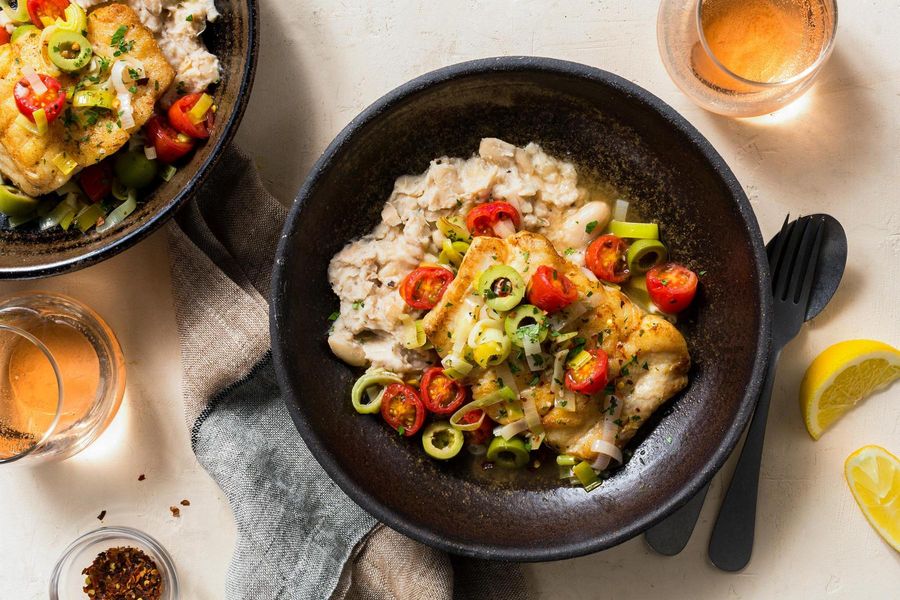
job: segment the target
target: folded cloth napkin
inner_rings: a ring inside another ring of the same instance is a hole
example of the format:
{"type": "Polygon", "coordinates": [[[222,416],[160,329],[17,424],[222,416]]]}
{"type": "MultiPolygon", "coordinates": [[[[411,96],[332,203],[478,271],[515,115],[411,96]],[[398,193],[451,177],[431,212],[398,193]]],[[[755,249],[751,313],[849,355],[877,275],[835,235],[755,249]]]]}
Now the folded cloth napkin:
{"type": "Polygon", "coordinates": [[[427,599],[517,599],[529,597],[519,565],[461,559],[424,546],[380,524],[349,499],[325,474],[294,428],[277,384],[269,349],[267,298],[274,252],[287,210],[266,192],[250,159],[235,147],[227,150],[193,203],[188,204],[168,228],[173,290],[181,346],[185,411],[196,457],[225,492],[237,522],[237,542],[225,585],[228,599],[255,600],[335,598],[348,600],[427,599]]]}

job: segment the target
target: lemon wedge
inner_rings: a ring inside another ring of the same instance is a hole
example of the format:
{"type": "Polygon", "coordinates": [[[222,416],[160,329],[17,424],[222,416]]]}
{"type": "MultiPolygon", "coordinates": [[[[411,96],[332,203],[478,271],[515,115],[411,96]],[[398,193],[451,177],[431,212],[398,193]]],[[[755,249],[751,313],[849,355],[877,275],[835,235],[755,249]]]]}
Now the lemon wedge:
{"type": "Polygon", "coordinates": [[[900,376],[900,351],[885,343],[869,340],[849,340],[831,346],[816,357],[807,370],[800,387],[800,404],[806,426],[810,435],[816,440],[845,413],[863,399],[879,389],[887,386],[900,376]]]}
{"type": "Polygon", "coordinates": [[[900,459],[881,447],[872,444],[861,448],[849,456],[845,463],[845,477],[856,501],[871,525],[894,549],[900,552],[900,459]]]}

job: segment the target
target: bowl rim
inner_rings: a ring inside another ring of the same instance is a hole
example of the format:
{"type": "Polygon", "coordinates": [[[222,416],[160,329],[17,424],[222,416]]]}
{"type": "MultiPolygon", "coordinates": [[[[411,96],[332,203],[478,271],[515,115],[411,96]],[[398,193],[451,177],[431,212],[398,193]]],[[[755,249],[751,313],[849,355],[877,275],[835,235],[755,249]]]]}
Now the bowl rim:
{"type": "Polygon", "coordinates": [[[245,0],[248,11],[248,51],[233,109],[222,130],[222,134],[214,144],[212,150],[181,190],[162,207],[138,227],[114,241],[89,252],[64,259],[48,262],[35,266],[13,267],[0,267],[0,280],[22,280],[42,278],[84,268],[106,260],[130,248],[153,233],[169,220],[180,207],[194,197],[220,159],[225,149],[231,142],[248,104],[256,72],[259,50],[259,9],[258,0],[245,0]]]}
{"type": "Polygon", "coordinates": [[[178,573],[171,555],[165,547],[156,539],[149,534],[129,526],[116,526],[110,525],[91,530],[79,536],[68,545],[59,556],[52,570],[49,583],[49,594],[51,600],[59,600],[59,584],[68,560],[76,553],[95,543],[121,540],[142,545],[150,549],[151,553],[155,554],[160,563],[158,567],[163,580],[167,586],[163,600],[178,600],[180,593],[178,573]]]}
{"type": "Polygon", "coordinates": [[[673,108],[652,93],[632,82],[610,72],[584,64],[552,58],[528,56],[509,56],[480,59],[458,63],[423,74],[392,90],[367,107],[338,134],[311,169],[288,214],[277,249],[270,293],[270,334],[275,371],[289,413],[302,438],[325,471],[352,500],[381,522],[418,541],[447,552],[473,558],[530,562],[573,558],[613,547],[642,533],[687,503],[721,468],[737,444],[756,405],[767,366],[770,339],[772,306],[768,262],[758,222],[745,193],[728,165],[703,135],[673,108]],[[403,101],[432,86],[472,75],[488,73],[512,73],[529,71],[550,73],[612,87],[661,115],[710,163],[728,189],[746,226],[752,242],[755,266],[759,274],[758,289],[760,317],[753,368],[737,413],[716,451],[688,483],[644,518],[630,522],[603,539],[572,542],[561,540],[538,549],[524,546],[456,542],[437,535],[427,528],[407,522],[403,516],[378,501],[352,479],[325,449],[319,437],[299,409],[296,391],[289,378],[284,349],[287,340],[282,336],[279,290],[283,287],[288,241],[300,218],[300,214],[323,172],[333,165],[339,152],[358,131],[403,101]]]}

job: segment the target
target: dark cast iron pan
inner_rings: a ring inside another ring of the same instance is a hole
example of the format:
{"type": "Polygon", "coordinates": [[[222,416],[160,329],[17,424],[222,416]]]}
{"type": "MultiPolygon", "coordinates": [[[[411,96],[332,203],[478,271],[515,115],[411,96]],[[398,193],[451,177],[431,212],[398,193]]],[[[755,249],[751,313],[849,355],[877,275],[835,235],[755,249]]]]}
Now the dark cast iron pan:
{"type": "Polygon", "coordinates": [[[209,24],[202,35],[207,46],[220,60],[222,75],[213,95],[217,102],[216,124],[212,137],[196,151],[186,166],[181,167],[171,181],[162,183],[150,192],[143,192],[145,201],[120,226],[102,234],[92,231],[85,235],[76,230],[65,232],[58,228],[45,232],[26,227],[15,230],[8,228],[5,217],[0,216],[0,279],[21,279],[43,277],[85,267],[111,257],[143,239],[172,217],[177,208],[190,199],[206,178],[235,133],[249,98],[254,76],[258,51],[258,0],[217,0],[216,5],[221,15],[217,21],[209,24]]]}
{"type": "Polygon", "coordinates": [[[608,548],[637,535],[687,501],[723,465],[750,415],[764,371],[770,324],[769,276],[762,238],[745,194],[724,161],[694,128],[658,98],[616,75],[583,65],[541,58],[510,57],[462,63],[421,76],[379,99],[342,131],[315,165],[292,207],[277,254],[272,289],[270,323],[275,366],[295,425],[325,470],[351,498],[381,521],[415,539],[453,553],[486,558],[531,561],[566,558],[608,548]],[[634,454],[628,463],[592,493],[558,484],[554,467],[498,480],[466,459],[441,464],[425,458],[418,439],[402,439],[375,418],[354,413],[348,395],[358,372],[335,359],[326,344],[329,314],[338,306],[327,280],[328,260],[348,241],[372,229],[398,175],[423,172],[435,156],[471,156],[485,135],[522,145],[535,140],[551,153],[574,162],[585,177],[613,183],[644,214],[657,220],[674,258],[703,273],[701,290],[693,310],[678,323],[688,341],[694,363],[689,387],[659,411],[630,447],[634,454]]]}

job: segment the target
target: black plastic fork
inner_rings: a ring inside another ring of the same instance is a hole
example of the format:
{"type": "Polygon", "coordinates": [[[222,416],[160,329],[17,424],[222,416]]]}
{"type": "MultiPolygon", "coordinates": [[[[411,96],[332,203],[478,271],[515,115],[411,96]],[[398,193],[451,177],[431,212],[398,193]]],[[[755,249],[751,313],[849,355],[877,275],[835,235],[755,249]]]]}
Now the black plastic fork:
{"type": "Polygon", "coordinates": [[[786,217],[779,239],[768,251],[774,301],[773,306],[773,325],[767,374],[761,394],[739,459],[714,527],[708,550],[711,561],[722,570],[737,571],[746,566],[751,557],[754,539],[759,473],[769,407],[775,378],[777,363],[786,344],[797,335],[804,321],[822,241],[824,226],[824,217],[802,217],[791,223],[786,217]]]}

